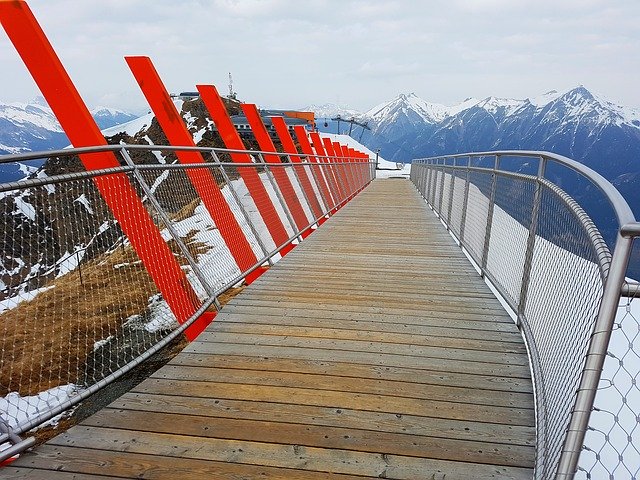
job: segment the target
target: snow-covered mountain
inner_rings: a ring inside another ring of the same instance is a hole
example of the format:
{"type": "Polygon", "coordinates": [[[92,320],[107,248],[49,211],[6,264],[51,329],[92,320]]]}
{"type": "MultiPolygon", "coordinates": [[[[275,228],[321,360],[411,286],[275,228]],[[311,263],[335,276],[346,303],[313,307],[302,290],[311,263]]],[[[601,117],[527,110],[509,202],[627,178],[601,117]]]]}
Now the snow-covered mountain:
{"type": "Polygon", "coordinates": [[[69,143],[52,111],[42,102],[37,99],[29,104],[17,103],[11,103],[7,104],[0,102],[0,154],[6,154],[37,150],[44,150],[54,148],[61,148],[69,143]]]}
{"type": "Polygon", "coordinates": [[[138,115],[112,108],[99,106],[91,110],[91,114],[102,131],[113,126],[126,123],[138,117],[138,115]]]}
{"type": "MultiPolygon", "coordinates": [[[[363,136],[363,143],[372,150],[380,149],[381,156],[393,161],[408,161],[415,158],[474,151],[505,150],[544,150],[567,156],[592,168],[613,183],[623,195],[638,217],[640,217],[640,110],[619,105],[588,90],[583,85],[560,92],[551,91],[537,97],[518,99],[491,97],[479,100],[468,99],[458,105],[446,106],[426,102],[413,95],[401,95],[366,112],[362,118],[368,120],[372,130],[363,136]]],[[[588,211],[606,233],[613,234],[612,213],[595,192],[585,189],[574,179],[559,179],[565,189],[587,207],[588,211]]],[[[638,254],[636,270],[640,274],[640,254],[638,254]]]]}
{"type": "MultiPolygon", "coordinates": [[[[69,145],[69,141],[52,111],[48,106],[43,98],[39,97],[28,103],[0,103],[0,155],[22,153],[32,151],[40,151],[64,148],[69,145]]],[[[128,122],[138,116],[120,110],[104,107],[97,107],[90,112],[101,129],[128,122]]],[[[26,176],[25,171],[40,166],[42,161],[29,161],[28,165],[18,164],[0,164],[0,182],[20,180],[26,176]]]]}
{"type": "Polygon", "coordinates": [[[339,105],[330,103],[319,105],[310,105],[299,109],[303,111],[315,112],[316,119],[320,121],[337,117],[338,115],[343,118],[348,119],[353,117],[357,118],[362,116],[362,112],[354,109],[346,105],[339,105]]]}

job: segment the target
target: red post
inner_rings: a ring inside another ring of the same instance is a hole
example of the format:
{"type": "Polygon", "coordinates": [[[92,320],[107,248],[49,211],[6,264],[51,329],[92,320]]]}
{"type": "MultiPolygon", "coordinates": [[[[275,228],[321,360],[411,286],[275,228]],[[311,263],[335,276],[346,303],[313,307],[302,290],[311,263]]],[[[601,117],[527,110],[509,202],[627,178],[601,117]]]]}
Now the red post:
{"type": "Polygon", "coordinates": [[[333,144],[330,138],[324,137],[322,139],[324,150],[327,156],[330,157],[329,161],[337,165],[333,165],[333,171],[338,189],[340,193],[340,202],[344,202],[348,196],[347,191],[347,187],[344,174],[344,169],[334,149],[333,144]]]}
{"type": "Polygon", "coordinates": [[[357,190],[357,173],[355,170],[356,165],[352,165],[353,161],[350,157],[349,151],[349,147],[341,144],[338,144],[341,149],[342,153],[346,166],[348,177],[351,183],[351,195],[355,194],[357,190]]]}
{"type": "MultiPolygon", "coordinates": [[[[73,145],[77,147],[107,145],[105,140],[69,76],[27,4],[23,1],[6,1],[0,1],[0,21],[9,37],[73,145]]],[[[127,176],[123,174],[94,177],[94,183],[153,280],[181,324],[192,316],[200,305],[198,298],[162,236],[136,193],[127,176]]],[[[80,155],[80,159],[87,170],[95,170],[121,166],[113,152],[80,155]]]]}
{"type": "MultiPolygon", "coordinates": [[[[306,216],[301,203],[287,174],[283,167],[277,167],[271,169],[277,184],[299,230],[306,228],[310,223],[306,216]]],[[[277,151],[270,136],[265,127],[257,108],[255,104],[242,104],[241,107],[248,121],[262,151],[276,153],[277,151]]],[[[265,162],[271,164],[282,165],[281,158],[277,155],[264,155],[265,162]]]]}
{"type": "Polygon", "coordinates": [[[343,175],[345,179],[346,195],[347,197],[351,197],[354,193],[353,179],[350,165],[348,160],[344,154],[344,147],[338,142],[333,142],[334,151],[337,157],[341,158],[343,175]]]}
{"type": "MultiPolygon", "coordinates": [[[[276,116],[271,118],[277,134],[281,142],[284,152],[288,154],[293,163],[302,163],[297,149],[286,124],[283,118],[276,116]]],[[[318,218],[322,216],[323,212],[306,170],[302,165],[297,167],[298,176],[308,197],[312,201],[315,217],[318,218]]],[[[327,209],[332,209],[332,200],[328,190],[324,183],[320,183],[317,187],[325,198],[327,205],[327,209]]],[[[299,141],[298,129],[305,131],[302,125],[294,126],[299,141]]],[[[314,171],[319,182],[323,177],[318,177],[319,172],[314,171]]],[[[307,162],[313,161],[308,158],[307,162]]],[[[320,224],[324,220],[319,220],[320,224]]]]}
{"type": "MultiPolygon", "coordinates": [[[[218,229],[239,268],[243,272],[256,265],[257,259],[246,237],[220,189],[211,171],[207,168],[198,168],[185,171],[218,229]]],[[[145,56],[129,56],[125,59],[170,144],[174,146],[196,146],[190,133],[176,108],[151,60],[145,56]]],[[[177,150],[176,154],[181,164],[206,164],[200,152],[177,150]]],[[[251,283],[263,271],[258,269],[247,277],[247,283],[251,283]]]]}
{"type": "MultiPolygon", "coordinates": [[[[339,188],[339,183],[333,166],[327,166],[322,170],[334,196],[334,202],[336,206],[341,203],[342,200],[339,188]]],[[[315,153],[321,157],[330,155],[325,150],[322,139],[317,132],[312,132],[310,135],[315,153]]],[[[318,158],[318,163],[328,163],[330,159],[324,158],[318,158]]]]}
{"type": "MultiPolygon", "coordinates": [[[[325,176],[323,175],[322,168],[318,164],[322,162],[315,156],[306,131],[302,126],[299,125],[294,127],[295,134],[302,151],[306,156],[308,160],[307,161],[314,164],[312,168],[315,176],[317,179],[318,187],[322,194],[326,198],[327,208],[330,212],[336,205],[331,195],[331,192],[325,180],[325,176]]],[[[285,132],[295,151],[295,147],[290,137],[288,131],[285,132]]]]}
{"type": "MultiPolygon", "coordinates": [[[[239,167],[238,170],[277,248],[286,243],[289,237],[283,224],[255,167],[239,167]]],[[[211,85],[197,85],[196,87],[216,126],[221,137],[227,148],[235,150],[245,150],[245,147],[229,116],[224,104],[215,87],[211,85]]],[[[231,157],[234,163],[252,163],[250,155],[246,153],[232,153],[231,157]]]]}

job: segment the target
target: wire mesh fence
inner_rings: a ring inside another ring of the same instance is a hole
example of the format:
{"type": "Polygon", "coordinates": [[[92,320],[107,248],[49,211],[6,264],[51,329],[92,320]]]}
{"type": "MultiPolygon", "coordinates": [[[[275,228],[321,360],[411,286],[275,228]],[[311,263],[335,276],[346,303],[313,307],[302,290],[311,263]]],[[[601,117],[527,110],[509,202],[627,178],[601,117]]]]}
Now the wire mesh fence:
{"type": "MultiPolygon", "coordinates": [[[[101,171],[49,175],[43,170],[20,182],[0,185],[0,207],[4,216],[0,228],[3,250],[0,260],[0,412],[1,434],[7,427],[19,434],[51,420],[140,362],[181,333],[205,311],[217,308],[216,296],[261,265],[276,261],[285,246],[301,239],[301,234],[330,212],[312,169],[325,176],[336,165],[353,170],[370,161],[344,166],[340,158],[325,164],[251,164],[221,162],[229,152],[200,148],[206,163],[179,165],[171,147],[105,147],[119,154],[123,166],[101,171]],[[123,195],[123,188],[132,190],[140,203],[140,209],[126,203],[132,199],[123,195]],[[167,295],[179,295],[184,301],[171,303],[167,295]],[[285,189],[279,186],[285,176],[289,183],[285,189]],[[275,231],[269,223],[281,225],[275,231]],[[298,211],[297,222],[291,211],[298,211]]],[[[363,189],[372,179],[371,175],[353,181],[354,188],[363,189]]],[[[56,164],[72,163],[77,150],[70,150],[56,164]]],[[[336,196],[335,204],[343,204],[349,198],[336,196]]],[[[260,154],[252,151],[257,162],[260,154]]]]}
{"type": "Polygon", "coordinates": [[[588,429],[586,433],[584,450],[582,451],[576,479],[640,479],[640,417],[638,413],[640,402],[640,302],[640,293],[637,289],[631,297],[621,299],[596,398],[588,429]]]}
{"type": "MultiPolygon", "coordinates": [[[[575,451],[570,448],[569,422],[575,422],[574,406],[579,403],[580,387],[592,373],[585,365],[588,349],[591,356],[595,343],[591,338],[598,322],[614,313],[601,310],[612,263],[608,247],[598,229],[578,203],[557,185],[545,178],[545,168],[552,161],[585,176],[605,192],[622,225],[633,218],[627,205],[606,186],[603,179],[561,157],[543,155],[537,152],[498,152],[419,160],[412,164],[411,178],[427,201],[478,267],[508,304],[528,346],[534,379],[537,420],[536,478],[572,478],[576,467],[560,472],[561,458],[576,462],[581,452],[578,478],[635,478],[640,466],[638,451],[640,408],[637,381],[640,368],[640,336],[638,322],[629,307],[614,329],[600,390],[593,411],[584,444],[575,451]],[[524,173],[538,164],[538,175],[524,173]]],[[[629,255],[619,261],[624,274],[629,255]]],[[[585,422],[577,430],[587,431],[585,422]]]]}

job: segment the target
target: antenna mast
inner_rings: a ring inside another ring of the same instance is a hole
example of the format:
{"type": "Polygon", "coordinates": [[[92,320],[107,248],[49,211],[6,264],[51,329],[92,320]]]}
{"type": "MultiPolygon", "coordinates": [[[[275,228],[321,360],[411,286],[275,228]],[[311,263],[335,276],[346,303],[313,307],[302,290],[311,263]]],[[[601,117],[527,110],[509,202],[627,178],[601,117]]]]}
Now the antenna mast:
{"type": "Polygon", "coordinates": [[[231,99],[236,99],[236,94],[233,90],[233,84],[232,75],[230,71],[228,75],[229,79],[229,86],[228,84],[229,89],[229,93],[228,98],[231,99]]]}

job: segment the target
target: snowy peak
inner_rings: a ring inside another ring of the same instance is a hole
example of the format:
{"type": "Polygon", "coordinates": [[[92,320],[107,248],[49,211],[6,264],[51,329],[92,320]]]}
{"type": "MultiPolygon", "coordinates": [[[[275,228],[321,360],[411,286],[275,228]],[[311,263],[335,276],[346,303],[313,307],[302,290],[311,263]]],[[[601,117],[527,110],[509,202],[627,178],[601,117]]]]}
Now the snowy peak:
{"type": "Polygon", "coordinates": [[[138,116],[128,112],[112,108],[99,106],[95,108],[90,112],[101,130],[120,124],[126,123],[138,117],[138,116]]]}
{"type": "Polygon", "coordinates": [[[27,129],[39,128],[54,132],[62,132],[62,129],[52,111],[48,106],[35,103],[23,104],[25,103],[13,103],[5,104],[0,101],[0,118],[4,119],[10,122],[15,126],[27,129]]]}
{"type": "Polygon", "coordinates": [[[483,109],[492,114],[500,114],[506,116],[512,115],[531,103],[527,100],[519,100],[495,97],[491,96],[477,103],[478,107],[483,109]]]}
{"type": "Polygon", "coordinates": [[[378,105],[367,111],[364,115],[379,123],[386,121],[407,121],[412,124],[423,123],[436,123],[444,119],[447,115],[447,109],[444,105],[427,102],[413,93],[408,94],[400,94],[392,100],[378,105]]]}
{"type": "Polygon", "coordinates": [[[341,105],[330,103],[320,105],[310,105],[301,109],[303,111],[310,111],[315,113],[316,118],[323,118],[328,119],[337,117],[338,115],[342,118],[360,117],[363,113],[351,108],[347,105],[341,105]]]}
{"type": "Polygon", "coordinates": [[[533,102],[543,113],[554,113],[558,115],[562,115],[566,122],[587,121],[593,124],[627,126],[640,129],[640,110],[619,105],[608,100],[601,95],[590,91],[585,86],[581,85],[559,93],[554,91],[537,98],[533,102]]]}

